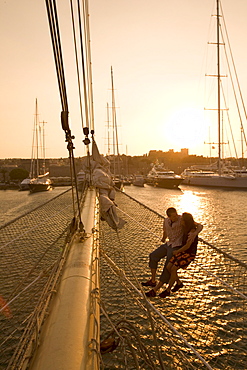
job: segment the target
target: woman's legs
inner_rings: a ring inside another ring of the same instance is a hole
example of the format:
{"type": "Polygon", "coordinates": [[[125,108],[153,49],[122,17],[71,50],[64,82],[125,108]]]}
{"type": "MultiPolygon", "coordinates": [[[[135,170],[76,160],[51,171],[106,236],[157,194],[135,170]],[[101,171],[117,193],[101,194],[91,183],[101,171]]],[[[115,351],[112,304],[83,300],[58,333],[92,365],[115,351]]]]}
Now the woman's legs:
{"type": "MultiPolygon", "coordinates": [[[[157,285],[152,289],[156,292],[165,284],[165,282],[160,280],[157,285]]],[[[174,265],[170,262],[168,262],[167,266],[166,264],[166,269],[168,270],[169,276],[171,272],[171,267],[174,265]]]]}
{"type": "MultiPolygon", "coordinates": [[[[165,282],[160,280],[157,285],[152,289],[156,292],[165,284],[165,282]]],[[[170,276],[172,266],[175,266],[170,262],[169,261],[165,268],[168,270],[169,276],[170,276]]]]}
{"type": "Polygon", "coordinates": [[[169,293],[175,281],[178,283],[176,284],[181,284],[181,283],[177,274],[177,270],[180,268],[178,266],[170,264],[171,265],[173,265],[170,268],[171,277],[170,278],[168,288],[167,286],[167,290],[169,293]]]}
{"type": "Polygon", "coordinates": [[[157,285],[152,289],[156,292],[165,284],[163,283],[165,282],[159,281],[157,285]]]}
{"type": "MultiPolygon", "coordinates": [[[[149,265],[151,273],[151,284],[155,284],[156,280],[156,273],[158,265],[158,263],[162,258],[166,257],[169,249],[171,249],[172,248],[168,246],[167,243],[161,245],[149,255],[149,265]]],[[[149,281],[147,282],[142,283],[142,285],[146,286],[150,286],[149,281]]]]}

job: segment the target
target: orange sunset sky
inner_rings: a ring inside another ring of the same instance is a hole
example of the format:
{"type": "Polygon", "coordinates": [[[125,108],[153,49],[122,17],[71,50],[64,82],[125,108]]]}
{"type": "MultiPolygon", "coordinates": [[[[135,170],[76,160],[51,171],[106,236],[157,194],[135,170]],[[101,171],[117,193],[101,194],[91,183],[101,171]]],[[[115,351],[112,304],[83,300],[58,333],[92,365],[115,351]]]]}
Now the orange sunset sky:
{"type": "MultiPolygon", "coordinates": [[[[114,74],[115,94],[120,141],[120,154],[142,155],[151,150],[178,151],[182,148],[189,148],[189,154],[209,155],[209,146],[203,142],[217,141],[217,128],[213,118],[206,115],[204,109],[206,105],[205,78],[208,50],[208,41],[215,42],[216,38],[213,30],[211,14],[215,14],[215,0],[89,0],[95,122],[96,139],[101,153],[107,153],[106,126],[107,115],[106,110],[107,101],[111,105],[111,91],[110,68],[113,67],[114,74]]],[[[31,154],[33,123],[36,97],[39,105],[40,120],[46,122],[46,158],[68,157],[63,131],[60,124],[61,103],[59,94],[44,0],[0,0],[0,120],[1,124],[0,147],[0,158],[29,158],[31,154]]],[[[85,155],[79,110],[77,82],[70,12],[70,2],[66,0],[57,0],[65,69],[72,134],[75,135],[75,156],[85,155]]],[[[223,10],[243,96],[247,98],[246,38],[247,30],[247,0],[222,0],[223,10]]],[[[232,124],[236,141],[236,145],[240,147],[240,125],[234,120],[232,124]]],[[[217,155],[216,149],[211,155],[217,155]]]]}

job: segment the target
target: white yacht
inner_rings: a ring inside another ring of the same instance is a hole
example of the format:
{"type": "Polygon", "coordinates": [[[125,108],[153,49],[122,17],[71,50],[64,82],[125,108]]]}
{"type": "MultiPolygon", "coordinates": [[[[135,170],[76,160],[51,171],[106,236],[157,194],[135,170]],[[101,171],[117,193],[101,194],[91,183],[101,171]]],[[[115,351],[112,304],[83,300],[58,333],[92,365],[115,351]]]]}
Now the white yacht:
{"type": "Polygon", "coordinates": [[[52,189],[52,182],[50,178],[48,177],[49,173],[48,171],[47,173],[43,175],[39,175],[39,176],[30,180],[29,187],[31,193],[45,191],[52,189]]]}
{"type": "Polygon", "coordinates": [[[226,167],[222,167],[222,171],[220,172],[204,168],[200,168],[197,166],[192,166],[184,170],[181,175],[184,179],[183,184],[186,185],[196,186],[213,187],[225,188],[240,189],[247,189],[247,177],[245,173],[238,173],[238,169],[234,171],[226,167]]]}
{"type": "Polygon", "coordinates": [[[135,186],[144,187],[145,180],[143,176],[141,175],[135,175],[133,181],[133,185],[135,186]]]}
{"type": "Polygon", "coordinates": [[[175,172],[167,169],[166,169],[161,165],[159,165],[155,164],[150,171],[147,176],[147,184],[155,187],[168,188],[172,189],[173,188],[178,188],[178,187],[183,181],[183,177],[174,173],[175,172]]]}

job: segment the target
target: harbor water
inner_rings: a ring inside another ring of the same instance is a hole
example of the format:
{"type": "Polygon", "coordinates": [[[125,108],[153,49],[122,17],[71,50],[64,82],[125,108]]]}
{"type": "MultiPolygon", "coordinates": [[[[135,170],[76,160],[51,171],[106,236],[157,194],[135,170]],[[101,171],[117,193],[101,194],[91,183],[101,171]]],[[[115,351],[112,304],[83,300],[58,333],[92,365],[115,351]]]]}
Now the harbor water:
{"type": "Polygon", "coordinates": [[[246,225],[247,199],[247,191],[240,191],[194,187],[180,185],[180,189],[172,189],[154,188],[145,184],[143,188],[141,187],[129,186],[124,189],[126,193],[152,209],[163,215],[168,207],[175,207],[179,213],[188,212],[192,214],[196,222],[201,223],[204,228],[200,235],[206,241],[230,253],[243,262],[247,262],[247,236],[246,225]]]}
{"type": "MultiPolygon", "coordinates": [[[[193,215],[195,220],[204,226],[203,230],[200,235],[206,241],[230,253],[243,262],[247,262],[247,234],[245,222],[247,209],[247,191],[240,191],[192,187],[181,185],[179,189],[170,189],[156,188],[146,185],[144,187],[130,186],[126,186],[124,190],[127,194],[164,216],[167,207],[175,207],[179,213],[185,212],[189,212],[193,215]]],[[[30,194],[28,191],[6,190],[0,191],[0,226],[20,216],[55,197],[69,188],[67,187],[57,187],[50,191],[30,194]]]]}
{"type": "MultiPolygon", "coordinates": [[[[138,187],[132,185],[125,188],[126,197],[123,193],[116,193],[116,202],[126,223],[120,233],[114,233],[107,223],[101,220],[99,226],[100,234],[99,239],[102,253],[100,261],[101,304],[111,321],[121,326],[121,330],[130,330],[134,333],[133,344],[139,338],[152,356],[155,368],[160,368],[155,355],[155,348],[152,338],[152,332],[138,289],[134,289],[137,278],[139,282],[149,278],[148,255],[160,242],[156,236],[162,233],[162,219],[159,214],[164,215],[167,208],[173,206],[180,214],[186,211],[192,213],[196,221],[202,223],[204,227],[201,236],[207,242],[230,253],[241,261],[247,262],[247,253],[244,222],[247,192],[196,188],[181,186],[180,190],[154,188],[150,186],[138,187]],[[125,272],[128,282],[122,280],[122,274],[115,273],[117,268],[125,272]],[[141,202],[133,201],[131,197],[141,202]]],[[[186,283],[183,289],[166,300],[156,299],[152,302],[162,316],[155,316],[157,336],[163,360],[167,369],[182,369],[174,365],[176,358],[184,370],[193,368],[204,369],[199,360],[188,349],[184,339],[188,341],[210,364],[214,370],[222,369],[233,370],[245,369],[246,327],[246,300],[241,300],[241,294],[246,294],[246,267],[200,241],[196,262],[182,273],[182,278],[186,283]],[[163,317],[170,322],[183,338],[182,342],[166,322],[163,317]]],[[[12,190],[0,192],[1,209],[0,214],[0,227],[24,214],[27,215],[2,229],[2,265],[6,265],[0,280],[2,284],[2,297],[6,299],[13,294],[21,281],[23,292],[10,304],[10,311],[0,317],[1,330],[4,335],[0,339],[4,353],[0,363],[0,369],[6,369],[6,365],[12,355],[11,340],[17,345],[22,335],[22,329],[16,334],[16,327],[21,329],[27,315],[35,312],[32,324],[36,332],[36,314],[40,304],[47,302],[39,297],[44,286],[44,296],[53,292],[53,279],[59,274],[53,274],[54,263],[63,257],[66,233],[73,215],[70,192],[63,193],[69,188],[60,187],[51,191],[31,194],[12,190]],[[44,269],[51,273],[38,278],[44,269]],[[27,213],[39,207],[35,212],[27,213]],[[18,259],[16,254],[18,248],[18,259]]],[[[112,354],[104,354],[104,362],[107,369],[124,368],[125,360],[121,346],[112,354]]],[[[105,315],[101,320],[101,339],[106,338],[112,329],[105,315]]],[[[18,357],[13,358],[13,369],[19,368],[14,363],[23,360],[18,350],[18,357]]],[[[22,337],[28,345],[31,339],[26,335],[22,337]]]]}
{"type": "Polygon", "coordinates": [[[0,190],[0,227],[16,218],[21,216],[57,196],[68,189],[70,187],[56,187],[51,190],[42,192],[32,193],[28,191],[8,190],[0,190]]]}

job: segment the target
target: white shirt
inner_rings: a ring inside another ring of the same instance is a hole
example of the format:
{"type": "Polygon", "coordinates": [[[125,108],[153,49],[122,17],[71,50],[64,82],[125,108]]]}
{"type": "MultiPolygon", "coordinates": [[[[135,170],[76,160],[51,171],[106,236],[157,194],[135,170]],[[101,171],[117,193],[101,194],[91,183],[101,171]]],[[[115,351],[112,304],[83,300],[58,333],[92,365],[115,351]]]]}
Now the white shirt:
{"type": "Polygon", "coordinates": [[[181,222],[182,220],[182,216],[178,215],[178,220],[174,222],[171,222],[171,221],[168,217],[164,219],[163,228],[166,232],[168,239],[168,245],[174,248],[182,245],[183,231],[181,222]]]}

